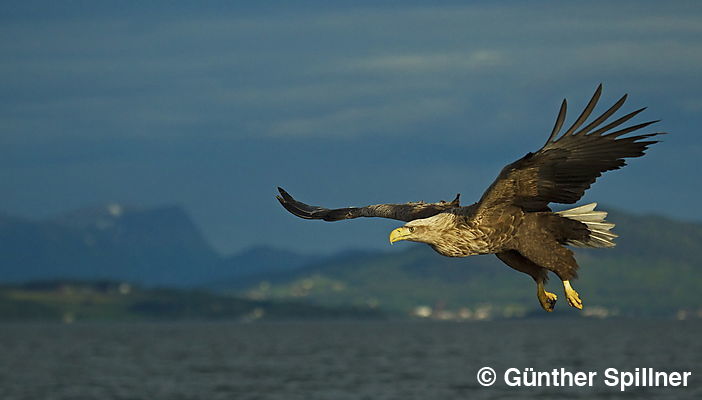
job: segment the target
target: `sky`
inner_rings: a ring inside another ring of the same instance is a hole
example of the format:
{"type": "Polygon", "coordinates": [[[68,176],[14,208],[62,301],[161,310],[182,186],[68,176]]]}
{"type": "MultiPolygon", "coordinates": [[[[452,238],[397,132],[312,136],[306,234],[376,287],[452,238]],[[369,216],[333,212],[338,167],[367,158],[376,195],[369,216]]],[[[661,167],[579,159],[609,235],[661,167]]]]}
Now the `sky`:
{"type": "Polygon", "coordinates": [[[465,205],[476,201],[503,166],[540,147],[549,135],[562,98],[567,98],[572,122],[600,83],[605,86],[599,109],[603,111],[626,92],[630,98],[618,114],[648,106],[633,122],[662,119],[647,130],[670,132],[642,158],[631,160],[625,169],[608,173],[581,200],[641,214],[656,214],[702,222],[700,163],[702,156],[702,5],[698,2],[348,2],[86,2],[3,2],[0,6],[0,207],[0,213],[38,219],[85,207],[115,202],[148,207],[177,203],[186,209],[213,245],[224,254],[263,244],[307,252],[331,252],[343,249],[388,249],[387,233],[401,222],[384,220],[358,220],[330,223],[297,219],[281,208],[274,196],[279,185],[304,202],[332,207],[392,202],[450,200],[459,192],[465,205]]]}

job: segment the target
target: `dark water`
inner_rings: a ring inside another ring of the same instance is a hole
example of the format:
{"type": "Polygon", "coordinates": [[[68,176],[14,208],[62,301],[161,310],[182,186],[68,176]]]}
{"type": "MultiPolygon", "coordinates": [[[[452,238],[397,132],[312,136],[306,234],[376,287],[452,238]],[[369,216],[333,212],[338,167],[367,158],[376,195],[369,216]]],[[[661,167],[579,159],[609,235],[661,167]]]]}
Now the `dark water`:
{"type": "Polygon", "coordinates": [[[463,323],[359,322],[238,324],[220,323],[84,324],[67,325],[0,324],[0,399],[386,399],[599,398],[702,399],[702,322],[586,320],[545,320],[535,321],[510,321],[463,323]],[[562,367],[572,371],[598,371],[593,387],[513,388],[502,383],[502,374],[509,367],[549,370],[562,367]],[[651,367],[661,371],[692,371],[687,387],[667,388],[631,388],[623,393],[602,383],[604,370],[609,367],[632,371],[637,367],[651,367]],[[482,387],[477,382],[476,373],[483,365],[495,368],[499,378],[493,387],[482,387]]]}

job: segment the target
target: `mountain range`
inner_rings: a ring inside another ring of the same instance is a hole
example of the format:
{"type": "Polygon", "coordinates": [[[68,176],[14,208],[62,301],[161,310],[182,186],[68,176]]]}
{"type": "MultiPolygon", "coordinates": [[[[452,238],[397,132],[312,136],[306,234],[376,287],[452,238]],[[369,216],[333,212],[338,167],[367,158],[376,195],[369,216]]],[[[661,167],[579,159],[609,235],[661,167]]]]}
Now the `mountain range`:
{"type": "MultiPolygon", "coordinates": [[[[39,221],[0,215],[0,283],[13,283],[50,279],[121,280],[151,287],[203,288],[222,293],[244,296],[256,301],[295,300],[325,306],[347,306],[377,308],[401,314],[413,313],[441,315],[475,315],[479,310],[520,315],[539,312],[534,285],[530,278],[505,266],[493,256],[479,256],[462,259],[443,258],[424,245],[401,244],[390,251],[349,251],[329,256],[309,255],[268,247],[255,247],[231,256],[222,256],[211,247],[184,210],[176,206],[143,208],[112,204],[77,211],[39,221]]],[[[614,210],[607,219],[618,224],[615,230],[620,236],[614,249],[576,249],[581,266],[580,277],[575,283],[589,310],[605,315],[673,315],[680,312],[695,313],[702,309],[702,298],[697,291],[702,283],[702,264],[696,256],[702,249],[702,224],[649,215],[635,215],[614,210]]],[[[562,295],[556,277],[550,281],[551,290],[562,295]]],[[[561,299],[557,310],[568,310],[566,303],[561,299]]]]}
{"type": "Polygon", "coordinates": [[[53,218],[37,221],[8,216],[0,216],[0,283],[16,283],[34,280],[60,279],[97,280],[122,280],[150,286],[181,287],[195,287],[222,280],[231,280],[261,271],[287,270],[319,258],[267,247],[255,247],[230,257],[222,256],[213,249],[184,210],[176,206],[144,208],[110,204],[70,212],[53,218]]]}

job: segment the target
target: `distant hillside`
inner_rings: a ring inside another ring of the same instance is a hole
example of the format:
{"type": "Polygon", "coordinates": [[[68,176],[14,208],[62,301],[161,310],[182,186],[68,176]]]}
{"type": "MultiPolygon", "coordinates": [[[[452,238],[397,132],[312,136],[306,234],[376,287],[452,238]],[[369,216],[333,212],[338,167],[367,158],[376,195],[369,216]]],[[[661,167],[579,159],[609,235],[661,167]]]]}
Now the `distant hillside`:
{"type": "MultiPolygon", "coordinates": [[[[392,252],[334,257],[303,268],[267,276],[259,276],[257,282],[245,281],[236,290],[256,299],[305,299],[319,304],[336,305],[342,304],[369,305],[407,313],[419,306],[426,306],[435,310],[468,313],[479,308],[492,307],[501,312],[524,314],[540,311],[535,296],[535,287],[531,278],[507,267],[491,255],[457,259],[441,257],[427,246],[405,244],[406,249],[392,252]]],[[[702,309],[702,298],[698,292],[702,279],[702,262],[695,256],[702,251],[702,224],[682,222],[656,216],[636,216],[613,211],[608,219],[618,224],[615,230],[620,236],[615,249],[576,249],[581,266],[580,279],[574,283],[585,301],[586,309],[604,315],[672,315],[681,309],[702,309]]],[[[572,312],[564,300],[558,279],[553,275],[549,287],[559,295],[558,311],[572,312]]]]}
{"type": "Polygon", "coordinates": [[[106,206],[80,210],[46,221],[31,221],[8,217],[0,217],[0,279],[4,282],[16,282],[37,279],[67,278],[84,279],[121,279],[148,284],[181,286],[189,282],[199,282],[201,276],[211,274],[218,266],[219,257],[204,239],[197,228],[181,208],[172,206],[148,209],[132,208],[114,204],[106,206]]]}
{"type": "Polygon", "coordinates": [[[29,320],[61,321],[66,322],[100,320],[147,320],[212,319],[244,321],[260,320],[366,318],[376,319],[385,317],[378,310],[341,307],[335,308],[292,302],[257,301],[228,296],[217,295],[200,291],[168,289],[146,289],[124,283],[106,281],[89,283],[72,281],[42,281],[28,284],[0,286],[0,321],[29,320]]]}
{"type": "Polygon", "coordinates": [[[230,256],[220,256],[207,242],[197,227],[184,210],[176,206],[144,208],[111,204],[73,211],[50,219],[37,221],[0,215],[0,283],[14,283],[46,279],[121,280],[150,286],[191,287],[214,284],[226,287],[250,276],[290,270],[320,260],[319,256],[299,254],[291,251],[262,246],[251,248],[230,256]]]}
{"type": "Polygon", "coordinates": [[[292,251],[279,249],[267,246],[257,246],[245,250],[232,256],[225,257],[221,260],[220,267],[227,274],[223,281],[212,282],[212,287],[229,287],[239,285],[243,282],[249,281],[253,277],[257,277],[262,275],[266,276],[293,270],[323,259],[321,256],[300,254],[292,251]]]}

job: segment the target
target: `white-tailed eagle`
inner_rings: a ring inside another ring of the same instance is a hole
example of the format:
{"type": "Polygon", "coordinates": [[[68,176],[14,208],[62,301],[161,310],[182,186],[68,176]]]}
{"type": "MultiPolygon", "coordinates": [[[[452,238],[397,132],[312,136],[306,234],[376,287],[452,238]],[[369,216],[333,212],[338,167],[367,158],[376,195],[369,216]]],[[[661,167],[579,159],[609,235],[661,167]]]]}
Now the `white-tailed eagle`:
{"type": "Polygon", "coordinates": [[[595,211],[596,202],[559,212],[550,211],[549,203],[573,204],[577,202],[602,173],[626,166],[625,159],[642,156],[647,148],[658,141],[649,139],[664,132],[624,136],[659,121],[652,121],[625,127],[621,126],[646,108],[639,109],[608,123],[609,118],[626,102],[626,94],[601,115],[585,125],[601,95],[602,85],[599,85],[592,98],[578,118],[563,134],[559,134],[565,120],[567,103],[564,99],[550,136],[542,148],[506,166],[476,204],[460,207],[458,195],[452,202],[389,204],[333,209],[307,205],[296,200],[280,187],[277,199],[291,213],[302,218],[335,221],[360,217],[380,217],[408,222],[390,233],[390,242],[405,240],[426,243],[443,256],[458,257],[486,254],[494,254],[507,265],[532,277],[537,283],[537,299],[546,311],[553,311],[558,296],[544,290],[548,270],[552,271],[562,280],[568,304],[581,310],[582,301],[569,282],[577,277],[578,265],[568,245],[580,247],[613,247],[616,235],[610,231],[615,225],[605,221],[606,211],[595,211]]]}

